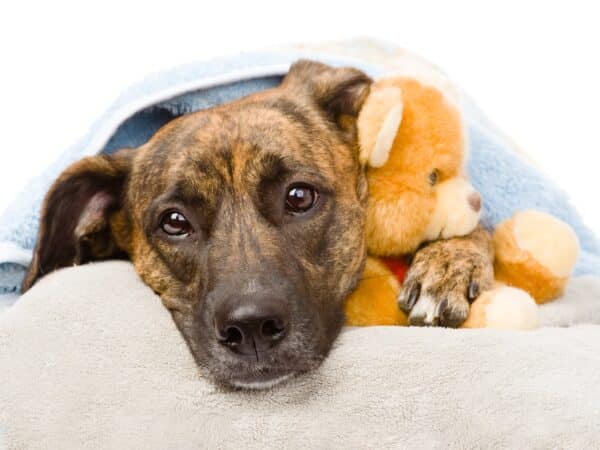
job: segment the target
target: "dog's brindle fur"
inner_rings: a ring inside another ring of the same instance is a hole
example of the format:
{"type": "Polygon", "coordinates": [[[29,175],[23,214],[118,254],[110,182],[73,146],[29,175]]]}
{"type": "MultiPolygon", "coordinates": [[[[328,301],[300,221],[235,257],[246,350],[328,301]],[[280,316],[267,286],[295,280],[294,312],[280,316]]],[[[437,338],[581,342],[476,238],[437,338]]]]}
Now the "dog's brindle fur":
{"type": "MultiPolygon", "coordinates": [[[[161,297],[188,344],[199,366],[216,382],[226,385],[263,385],[314,368],[325,358],[343,323],[343,302],[358,281],[365,261],[364,225],[367,190],[364,169],[359,166],[355,120],[372,82],[363,72],[349,68],[335,69],[317,62],[301,61],[293,65],[281,86],[228,104],[184,116],[170,122],[141,147],[83,159],[66,170],[52,186],[44,202],[38,240],[31,265],[22,287],[25,292],[42,276],[58,268],[112,258],[130,258],[141,278],[161,297]],[[254,360],[239,357],[215,339],[214,315],[220,304],[233,298],[244,304],[260,303],[265,296],[278,299],[289,312],[290,322],[286,338],[268,352],[258,354],[254,360]],[[314,208],[302,215],[288,215],[283,207],[287,187],[296,182],[310,183],[320,192],[314,208]],[[188,237],[169,237],[160,226],[160,217],[173,208],[185,214],[194,230],[188,237]]],[[[475,251],[461,256],[460,266],[469,272],[473,261],[484,261],[485,251],[475,244],[475,251]]],[[[452,244],[448,253],[430,264],[453,264],[452,244]]],[[[453,286],[466,296],[467,284],[453,286]]],[[[422,274],[416,273],[412,279],[416,284],[422,274]]],[[[427,284],[446,281],[430,279],[427,284]]]]}

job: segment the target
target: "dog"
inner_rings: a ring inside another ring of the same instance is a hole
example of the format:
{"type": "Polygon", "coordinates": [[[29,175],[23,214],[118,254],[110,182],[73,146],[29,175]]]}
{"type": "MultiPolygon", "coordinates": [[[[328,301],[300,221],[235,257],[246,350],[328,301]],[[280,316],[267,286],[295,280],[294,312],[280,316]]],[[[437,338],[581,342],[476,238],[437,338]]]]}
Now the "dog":
{"type": "MultiPolygon", "coordinates": [[[[25,292],[42,276],[62,267],[115,258],[129,259],[144,282],[162,298],[203,373],[220,385],[245,388],[268,388],[294,375],[314,369],[325,359],[344,322],[343,304],[360,278],[366,260],[365,221],[368,193],[365,172],[358,159],[356,118],[371,86],[371,78],[355,68],[335,68],[305,59],[293,64],[280,86],[223,105],[179,117],[166,124],[142,147],[83,159],[63,171],[45,197],[34,256],[22,286],[25,292]]],[[[449,240],[444,252],[434,251],[435,258],[426,263],[439,267],[456,264],[469,275],[474,265],[486,263],[484,245],[473,244],[471,253],[449,240]]],[[[410,286],[448,283],[447,273],[433,270],[414,274],[410,286]]],[[[461,274],[452,285],[459,301],[467,301],[469,277],[461,274]]],[[[448,302],[447,291],[440,287],[440,299],[427,301],[448,302]]]]}

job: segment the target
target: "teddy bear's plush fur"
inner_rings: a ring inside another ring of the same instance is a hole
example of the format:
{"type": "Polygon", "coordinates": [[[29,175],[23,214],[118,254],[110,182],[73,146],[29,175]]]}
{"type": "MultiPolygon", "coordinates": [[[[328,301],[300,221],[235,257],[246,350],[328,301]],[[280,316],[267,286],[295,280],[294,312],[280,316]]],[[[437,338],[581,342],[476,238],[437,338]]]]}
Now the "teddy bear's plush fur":
{"type": "Polygon", "coordinates": [[[537,211],[524,211],[499,225],[494,232],[495,260],[495,271],[496,279],[507,284],[517,286],[527,291],[541,304],[561,296],[578,257],[577,237],[571,227],[547,214],[537,211]]]}
{"type": "Polygon", "coordinates": [[[374,255],[395,256],[414,252],[421,243],[439,238],[447,238],[467,234],[474,229],[480,218],[479,209],[474,210],[469,202],[477,202],[479,195],[467,180],[465,167],[467,150],[466,137],[459,110],[447,100],[441,91],[409,78],[383,79],[373,86],[371,94],[363,106],[358,122],[362,161],[368,163],[369,197],[367,228],[367,243],[369,252],[374,255]]]}
{"type": "MultiPolygon", "coordinates": [[[[361,282],[346,304],[347,324],[352,325],[406,325],[407,317],[396,305],[407,268],[402,268],[402,258],[413,253],[425,242],[467,235],[475,230],[480,220],[482,199],[469,182],[465,167],[468,156],[468,148],[464,123],[456,97],[453,93],[414,77],[397,76],[378,81],[374,84],[359,116],[358,125],[361,159],[366,165],[369,184],[369,205],[367,219],[367,245],[370,256],[361,282]]],[[[482,287],[483,292],[473,304],[463,327],[487,327],[529,329],[537,326],[537,309],[535,302],[542,303],[558,297],[562,292],[576,262],[579,247],[576,235],[569,226],[547,214],[536,211],[523,211],[498,226],[494,234],[493,243],[496,254],[494,264],[496,282],[482,287]]]]}

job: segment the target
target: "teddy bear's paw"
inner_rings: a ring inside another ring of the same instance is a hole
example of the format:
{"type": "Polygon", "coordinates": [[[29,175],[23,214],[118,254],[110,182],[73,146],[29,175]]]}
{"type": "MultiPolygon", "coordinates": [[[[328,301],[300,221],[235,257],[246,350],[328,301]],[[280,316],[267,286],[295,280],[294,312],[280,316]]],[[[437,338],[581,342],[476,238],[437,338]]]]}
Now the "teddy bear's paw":
{"type": "Polygon", "coordinates": [[[468,317],[470,305],[480,293],[491,288],[493,284],[493,267],[490,255],[485,248],[474,244],[467,237],[434,242],[418,252],[414,258],[399,296],[399,306],[408,316],[409,325],[426,326],[459,327],[468,317]]]}

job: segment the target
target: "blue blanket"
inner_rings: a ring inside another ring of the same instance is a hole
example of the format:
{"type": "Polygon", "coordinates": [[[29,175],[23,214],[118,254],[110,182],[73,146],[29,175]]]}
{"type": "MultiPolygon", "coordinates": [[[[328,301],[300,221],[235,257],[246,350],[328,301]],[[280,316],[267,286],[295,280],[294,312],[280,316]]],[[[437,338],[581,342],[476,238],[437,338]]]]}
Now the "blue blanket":
{"type": "MultiPolygon", "coordinates": [[[[179,115],[220,104],[278,84],[292,62],[299,58],[311,58],[335,65],[349,65],[357,67],[374,77],[384,75],[387,69],[382,65],[332,54],[324,54],[305,51],[274,51],[246,54],[185,65],[150,77],[127,90],[91,128],[87,134],[68,150],[49,168],[32,180],[0,218],[0,294],[17,293],[35,243],[41,202],[51,183],[66,166],[82,157],[103,152],[109,153],[124,146],[133,147],[141,145],[161,126],[179,115]]],[[[482,194],[485,200],[484,219],[491,227],[521,209],[534,208],[552,213],[572,225],[581,240],[582,252],[576,270],[577,275],[591,274],[600,275],[600,244],[593,234],[584,224],[579,214],[570,203],[567,195],[547,177],[514,151],[514,145],[488,121],[468,97],[464,104],[471,148],[469,171],[474,185],[482,194]]]]}

